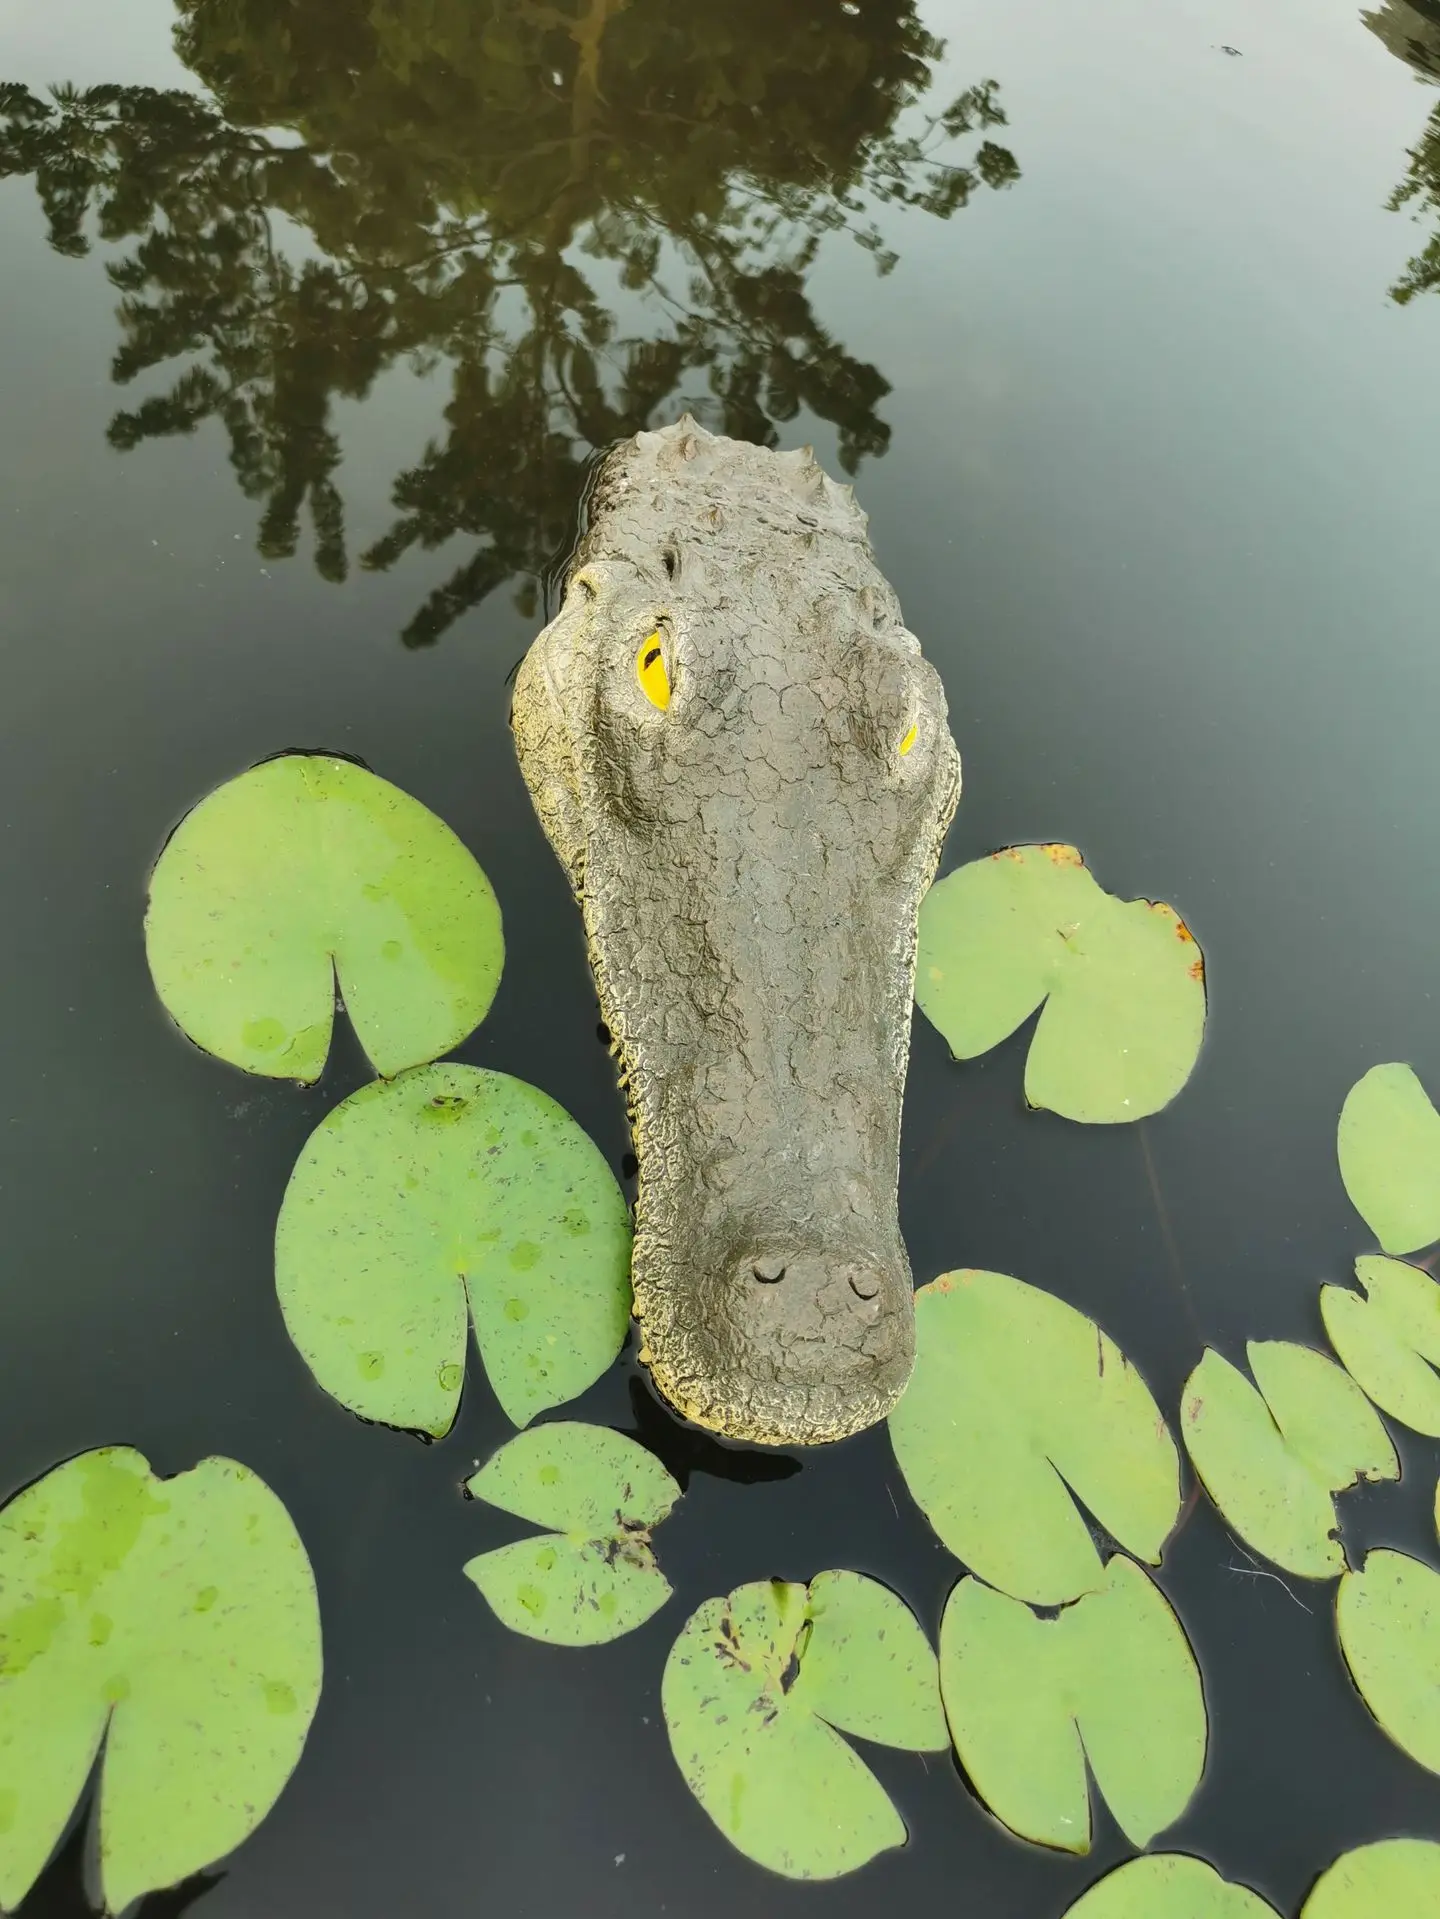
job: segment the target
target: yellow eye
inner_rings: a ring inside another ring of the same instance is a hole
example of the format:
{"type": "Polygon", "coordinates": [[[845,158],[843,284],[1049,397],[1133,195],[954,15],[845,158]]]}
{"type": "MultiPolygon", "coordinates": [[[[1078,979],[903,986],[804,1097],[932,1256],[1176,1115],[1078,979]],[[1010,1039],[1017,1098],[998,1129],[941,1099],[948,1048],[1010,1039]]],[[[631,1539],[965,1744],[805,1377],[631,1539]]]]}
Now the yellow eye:
{"type": "Polygon", "coordinates": [[[641,687],[647,698],[658,709],[664,711],[670,703],[671,691],[668,673],[665,665],[659,633],[655,632],[643,643],[636,657],[636,672],[641,687]]]}
{"type": "Polygon", "coordinates": [[[900,743],[897,751],[901,757],[907,756],[915,745],[918,734],[918,722],[912,724],[900,743]]]}

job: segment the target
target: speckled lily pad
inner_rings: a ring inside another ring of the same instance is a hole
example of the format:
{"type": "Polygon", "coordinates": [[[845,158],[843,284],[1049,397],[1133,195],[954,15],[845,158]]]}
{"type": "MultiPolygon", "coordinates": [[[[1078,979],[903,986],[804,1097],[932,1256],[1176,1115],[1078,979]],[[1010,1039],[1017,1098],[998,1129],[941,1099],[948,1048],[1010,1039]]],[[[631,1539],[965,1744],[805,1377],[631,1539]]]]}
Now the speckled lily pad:
{"type": "Polygon", "coordinates": [[[253,1472],[232,1460],[211,1457],[170,1480],[157,1479],[140,1453],[118,1446],[81,1454],[25,1489],[0,1512],[0,1907],[9,1912],[23,1899],[59,1838],[104,1741],[99,1807],[99,1866],[107,1908],[118,1913],[143,1893],[178,1882],[234,1849],[268,1812],[300,1758],[321,1685],[321,1639],[314,1580],[302,1545],[282,1504],[253,1472]]]}
{"type": "Polygon", "coordinates": [[[276,1286],[290,1334],[324,1390],[365,1418],[442,1437],[454,1421],[464,1377],[469,1319],[494,1392],[517,1426],[580,1393],[615,1360],[629,1325],[630,1213],[598,1148],[561,1107],[533,1085],[504,1074],[444,1063],[366,1086],[340,1104],[312,1134],[297,1162],[282,1204],[276,1234],[276,1286]]]}
{"type": "Polygon", "coordinates": [[[594,1645],[618,1638],[647,1621],[670,1597],[671,1587],[656,1563],[650,1536],[680,1496],[679,1485],[652,1454],[627,1436],[588,1424],[560,1421],[533,1428],[505,1444],[466,1484],[471,1496],[551,1530],[472,1558],[463,1567],[502,1622],[512,1630],[560,1645],[594,1645]]]}
{"type": "Polygon", "coordinates": [[[217,789],[191,811],[172,835],[152,873],[145,927],[147,955],[158,995],[178,1025],[201,1048],[251,1073],[311,1082],[322,1072],[329,1050],[337,980],[356,1033],[377,1071],[386,1075],[435,1058],[457,1045],[485,1017],[504,964],[499,908],[485,875],[452,831],[415,799],[352,761],[295,753],[262,763],[217,789]]]}

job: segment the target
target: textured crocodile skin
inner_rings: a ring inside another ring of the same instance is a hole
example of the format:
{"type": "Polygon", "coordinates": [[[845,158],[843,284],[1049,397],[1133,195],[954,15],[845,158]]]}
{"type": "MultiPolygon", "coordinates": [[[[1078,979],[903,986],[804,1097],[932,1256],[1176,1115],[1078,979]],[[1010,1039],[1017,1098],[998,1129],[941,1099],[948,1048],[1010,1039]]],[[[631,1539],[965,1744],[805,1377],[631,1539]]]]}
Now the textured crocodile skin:
{"type": "Polygon", "coordinates": [[[940,685],[872,559],[862,512],[806,453],[781,454],[708,434],[689,419],[622,444],[602,464],[560,612],[530,648],[518,678],[511,717],[525,779],[582,907],[601,1007],[621,1063],[640,1169],[632,1275],[644,1359],[665,1398],[693,1420],[734,1438],[788,1444],[835,1440],[883,1418],[904,1388],[914,1355],[911,1277],[897,1222],[898,1129],[909,1042],[917,914],[959,794],[959,766],[940,685]],[[666,711],[648,700],[635,670],[638,651],[658,631],[672,691],[666,711]]]}

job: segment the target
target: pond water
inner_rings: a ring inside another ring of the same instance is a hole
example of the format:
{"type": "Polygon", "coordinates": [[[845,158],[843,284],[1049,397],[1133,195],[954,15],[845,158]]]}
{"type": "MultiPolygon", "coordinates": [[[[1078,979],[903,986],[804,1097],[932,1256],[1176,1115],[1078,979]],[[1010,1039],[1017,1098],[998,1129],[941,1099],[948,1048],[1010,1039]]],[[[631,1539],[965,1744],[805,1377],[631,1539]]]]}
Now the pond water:
{"type": "MultiPolygon", "coordinates": [[[[518,1919],[943,1912],[1049,1919],[1130,1850],[1102,1807],[1088,1860],[1027,1848],[987,1818],[949,1760],[866,1749],[910,1827],[909,1845],[820,1890],[771,1879],[728,1848],[684,1789],[657,1705],[664,1651],[694,1605],[747,1579],[853,1566],[895,1586],[934,1629],[955,1568],[907,1499],[884,1432],[768,1465],[673,1426],[627,1361],[570,1410],[642,1435],[689,1483],[663,1541],[677,1599],[640,1632],[596,1652],[563,1652],[507,1634],[458,1572],[462,1560],[522,1530],[458,1489],[510,1429],[477,1370],[443,1445],[360,1425],[321,1394],[284,1333],[269,1274],[275,1207],[306,1134],[368,1071],[347,1033],[315,1089],[248,1081],[187,1047],[155,1003],[140,941],[145,877],[170,825],[219,780],[288,745],[356,754],[450,821],[490,874],[505,912],[509,959],[495,1009],[459,1057],[526,1076],[564,1103],[619,1168],[628,1146],[570,893],[531,813],[507,733],[508,677],[538,626],[593,448],[680,412],[853,469],[881,563],[945,682],[967,783],[944,863],[1031,838],[1074,840],[1112,891],[1173,900],[1207,951],[1212,1025],[1198,1072],[1175,1106],[1141,1129],[1084,1129],[1022,1110],[1023,1036],[963,1070],[919,1019],[904,1118],[901,1215],[918,1281],[963,1264],[1020,1274],[1099,1318],[1172,1413],[1204,1343],[1238,1357],[1247,1337],[1321,1338],[1316,1291],[1368,1243],[1335,1174],[1334,1125],[1345,1090],[1375,1061],[1403,1058],[1440,1088],[1440,899],[1428,813],[1440,692],[1440,395],[1435,140],[1420,196],[1391,212],[1438,97],[1440,7],[1394,0],[1362,19],[1345,0],[1106,0],[1094,7],[894,0],[595,0],[572,15],[495,0],[8,2],[0,13],[3,294],[3,1063],[5,1242],[0,1478],[7,1493],[81,1448],[126,1441],[167,1473],[219,1452],[252,1465],[285,1500],[314,1560],[325,1623],[327,1683],[303,1763],[272,1814],[222,1873],[143,1907],[232,1919],[503,1911],[518,1919]],[[41,121],[27,104],[59,82],[91,93],[41,121]]],[[[1326,1588],[1261,1573],[1201,1499],[1167,1552],[1161,1578],[1197,1646],[1213,1728],[1206,1781],[1165,1845],[1201,1854],[1294,1914],[1314,1873],[1345,1847],[1395,1832],[1440,1837],[1440,1783],[1387,1743],[1342,1675],[1326,1588]]],[[[1346,1501],[1346,1545],[1396,1544],[1427,1555],[1436,1445],[1401,1435],[1405,1481],[1346,1501]]],[[[86,1911],[72,1844],[25,1904],[27,1919],[86,1911]]]]}

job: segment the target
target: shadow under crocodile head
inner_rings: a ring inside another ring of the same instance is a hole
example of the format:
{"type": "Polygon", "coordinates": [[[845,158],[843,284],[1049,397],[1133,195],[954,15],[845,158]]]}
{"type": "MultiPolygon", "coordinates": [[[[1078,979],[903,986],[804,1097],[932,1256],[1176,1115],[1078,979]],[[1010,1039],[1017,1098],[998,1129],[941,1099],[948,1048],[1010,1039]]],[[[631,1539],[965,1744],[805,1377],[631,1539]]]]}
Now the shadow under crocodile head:
{"type": "Polygon", "coordinates": [[[959,768],[941,688],[870,553],[863,514],[806,454],[780,454],[707,434],[689,419],[622,444],[603,463],[560,613],[529,650],[517,683],[512,719],[522,766],[541,819],[581,901],[602,1009],[622,1060],[641,1170],[632,1274],[644,1358],[663,1394],[688,1417],[735,1438],[790,1444],[834,1440],[883,1418],[903,1390],[914,1358],[911,1281],[896,1210],[900,1113],[909,1042],[917,912],[959,793],[959,768]]]}

